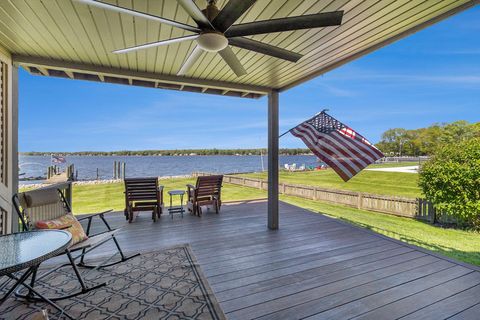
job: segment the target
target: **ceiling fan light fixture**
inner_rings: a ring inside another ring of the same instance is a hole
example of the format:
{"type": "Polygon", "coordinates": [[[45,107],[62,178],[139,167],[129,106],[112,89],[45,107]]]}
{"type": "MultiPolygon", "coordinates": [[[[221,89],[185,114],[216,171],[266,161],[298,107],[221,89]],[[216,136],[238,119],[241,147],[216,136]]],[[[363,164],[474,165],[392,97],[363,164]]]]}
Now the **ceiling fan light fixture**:
{"type": "Polygon", "coordinates": [[[204,32],[197,38],[197,42],[198,44],[203,50],[211,52],[216,52],[220,51],[224,49],[228,46],[228,41],[226,37],[221,33],[215,32],[204,32]]]}

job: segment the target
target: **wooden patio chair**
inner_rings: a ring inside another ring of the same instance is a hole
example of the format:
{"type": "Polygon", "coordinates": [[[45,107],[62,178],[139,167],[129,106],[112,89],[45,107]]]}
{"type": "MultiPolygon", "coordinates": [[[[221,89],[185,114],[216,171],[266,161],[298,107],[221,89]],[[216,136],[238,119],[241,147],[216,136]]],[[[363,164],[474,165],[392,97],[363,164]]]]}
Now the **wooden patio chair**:
{"type": "Polygon", "coordinates": [[[159,218],[163,211],[163,186],[159,186],[157,177],[149,177],[147,178],[124,178],[125,188],[125,208],[124,212],[127,220],[131,223],[133,220],[135,212],[152,210],[152,218],[155,222],[159,218]]]}
{"type": "Polygon", "coordinates": [[[216,214],[218,214],[220,210],[221,204],[221,190],[223,179],[223,175],[213,175],[211,176],[201,176],[197,178],[196,185],[194,186],[190,184],[187,185],[188,200],[187,205],[188,210],[194,214],[200,216],[202,215],[202,211],[201,206],[214,206],[216,214]]]}
{"type": "MultiPolygon", "coordinates": [[[[61,255],[67,255],[68,262],[53,268],[39,275],[36,269],[32,275],[30,286],[34,286],[36,281],[40,280],[60,269],[68,266],[72,267],[81,287],[80,289],[70,294],[58,297],[49,297],[50,300],[55,301],[74,297],[106,285],[106,282],[92,286],[87,285],[80,273],[78,267],[93,269],[97,269],[112,266],[130,259],[138,255],[125,256],[114,234],[121,229],[112,229],[108,223],[104,215],[112,210],[102,212],[88,215],[77,219],[80,223],[86,223],[86,230],[84,230],[88,238],[70,246],[61,255]],[[87,254],[104,244],[108,243],[110,240],[114,242],[116,250],[113,254],[99,263],[93,265],[89,264],[85,261],[87,254]],[[103,231],[92,233],[91,230],[94,223],[94,219],[102,224],[103,231]],[[110,262],[118,255],[120,256],[114,262],[110,262]]],[[[72,215],[72,211],[70,205],[66,199],[61,187],[65,186],[65,183],[48,187],[20,193],[13,196],[13,201],[14,207],[20,219],[22,231],[38,230],[37,226],[39,221],[51,221],[67,215],[72,215]]],[[[16,295],[23,298],[31,300],[38,300],[29,293],[22,295],[18,289],[16,295]]],[[[73,226],[68,225],[59,229],[67,229],[73,226]]]]}

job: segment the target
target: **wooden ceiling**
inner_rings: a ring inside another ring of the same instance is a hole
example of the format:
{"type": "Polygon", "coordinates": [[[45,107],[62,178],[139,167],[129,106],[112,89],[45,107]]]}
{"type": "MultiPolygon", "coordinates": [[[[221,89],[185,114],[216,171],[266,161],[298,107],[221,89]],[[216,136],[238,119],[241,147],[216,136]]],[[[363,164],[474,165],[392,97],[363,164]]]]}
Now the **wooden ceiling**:
{"type": "MultiPolygon", "coordinates": [[[[109,11],[68,0],[1,0],[0,5],[0,44],[13,54],[16,61],[33,73],[101,81],[256,98],[272,89],[285,90],[326,72],[358,57],[458,12],[478,4],[478,0],[278,0],[258,0],[236,23],[240,23],[338,10],[345,10],[342,26],[258,35],[251,38],[302,54],[303,58],[294,63],[233,47],[235,53],[247,71],[246,75],[238,78],[217,54],[204,53],[185,77],[175,76],[194,46],[194,42],[179,43],[123,54],[112,54],[113,50],[155,41],[192,34],[183,30],[141,18],[109,11]]],[[[174,0],[103,0],[109,3],[119,5],[192,25],[196,24],[174,0]]],[[[198,7],[205,8],[205,0],[196,0],[198,7]]],[[[227,0],[220,0],[216,3],[221,10],[227,0]]]]}

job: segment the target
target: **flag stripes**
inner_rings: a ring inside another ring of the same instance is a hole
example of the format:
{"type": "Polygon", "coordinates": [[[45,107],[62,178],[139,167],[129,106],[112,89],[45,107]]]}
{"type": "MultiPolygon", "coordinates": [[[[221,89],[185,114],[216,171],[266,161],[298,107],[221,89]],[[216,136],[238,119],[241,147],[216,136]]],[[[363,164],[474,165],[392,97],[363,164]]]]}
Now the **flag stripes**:
{"type": "Polygon", "coordinates": [[[347,181],[363,169],[370,164],[383,157],[383,154],[365,138],[353,130],[324,112],[322,112],[313,118],[304,122],[290,130],[293,135],[301,139],[314,154],[328,165],[345,181],[347,181]]]}

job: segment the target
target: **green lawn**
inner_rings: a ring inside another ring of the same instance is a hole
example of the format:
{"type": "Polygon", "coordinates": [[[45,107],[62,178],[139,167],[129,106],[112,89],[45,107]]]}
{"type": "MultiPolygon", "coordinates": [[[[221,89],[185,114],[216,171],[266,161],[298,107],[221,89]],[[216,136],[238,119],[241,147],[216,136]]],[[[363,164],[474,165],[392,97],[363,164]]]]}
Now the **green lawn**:
{"type": "MultiPolygon", "coordinates": [[[[334,205],[288,196],[280,196],[281,200],[297,206],[328,215],[371,230],[390,237],[434,251],[459,260],[474,264],[480,265],[480,233],[461,230],[440,228],[420,221],[366,211],[338,205],[334,205]]],[[[123,185],[119,183],[115,184],[107,184],[74,186],[73,195],[74,212],[79,213],[95,212],[112,208],[119,211],[124,209],[123,185]]],[[[256,189],[225,184],[222,195],[224,201],[255,199],[266,197],[266,192],[256,189]]],[[[165,201],[168,202],[168,196],[166,191],[173,189],[183,189],[187,183],[192,183],[194,179],[172,179],[160,181],[165,187],[165,201]]]]}
{"type": "Polygon", "coordinates": [[[297,206],[328,215],[374,231],[381,234],[442,254],[455,259],[480,266],[480,234],[476,232],[453,229],[448,229],[435,226],[416,220],[356,209],[338,205],[333,205],[295,197],[281,196],[281,200],[297,206]]]}
{"type": "MultiPolygon", "coordinates": [[[[121,183],[113,183],[111,184],[79,185],[75,185],[73,189],[73,211],[77,214],[98,212],[104,210],[113,209],[116,211],[123,211],[125,207],[124,193],[124,185],[121,183]]],[[[266,197],[266,192],[246,187],[231,185],[229,184],[224,186],[222,193],[222,200],[241,200],[261,198],[266,197]]],[[[159,181],[164,187],[164,203],[169,206],[169,196],[167,192],[174,189],[186,189],[186,184],[195,184],[195,179],[167,179],[159,181]]],[[[174,196],[174,205],[178,204],[180,197],[174,196]]],[[[185,204],[186,198],[183,199],[185,204]]]]}
{"type": "MultiPolygon", "coordinates": [[[[398,196],[414,198],[421,197],[421,191],[418,185],[418,175],[410,173],[384,172],[374,171],[362,171],[346,183],[331,169],[319,171],[292,172],[280,171],[280,182],[295,184],[311,185],[321,187],[332,189],[336,189],[370,193],[376,194],[398,196]]],[[[267,179],[267,172],[257,173],[244,174],[243,176],[262,179],[267,179]]]]}

